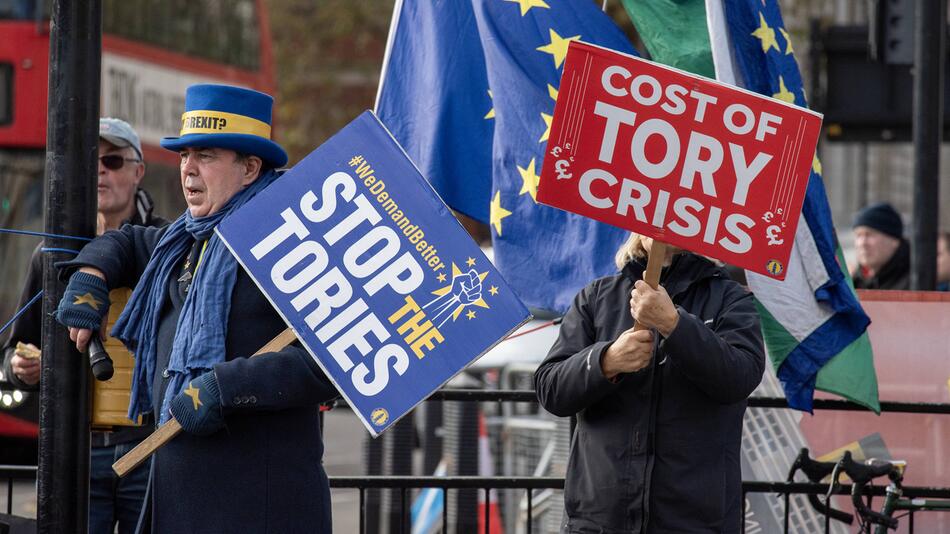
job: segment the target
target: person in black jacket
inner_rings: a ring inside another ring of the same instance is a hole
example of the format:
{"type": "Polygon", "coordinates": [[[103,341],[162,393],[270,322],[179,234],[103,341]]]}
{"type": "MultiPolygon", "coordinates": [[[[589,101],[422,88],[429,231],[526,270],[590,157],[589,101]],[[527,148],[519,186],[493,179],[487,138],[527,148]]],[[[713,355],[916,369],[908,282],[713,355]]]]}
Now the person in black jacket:
{"type": "Polygon", "coordinates": [[[563,533],[739,533],[741,513],[740,439],[747,398],[760,382],[765,364],[763,343],[752,295],[731,279],[723,268],[700,256],[669,247],[659,286],[655,291],[641,279],[653,240],[633,234],[616,255],[620,274],[595,280],[578,294],[562,322],[559,337],[534,375],[537,394],[542,407],[557,416],[577,416],[565,484],[563,533]],[[634,332],[634,318],[649,329],[634,332]]]}
{"type": "MultiPolygon", "coordinates": [[[[97,235],[117,229],[126,224],[163,227],[167,221],[153,214],[153,202],[147,192],[139,187],[145,172],[139,137],[129,124],[119,119],[101,117],[99,124],[97,191],[97,235]]],[[[118,479],[110,465],[150,434],[150,427],[115,426],[111,429],[94,430],[91,435],[89,534],[112,533],[118,524],[120,534],[131,533],[136,525],[144,497],[149,465],[145,463],[123,479],[118,479]]],[[[3,375],[8,383],[23,391],[38,391],[40,378],[42,303],[38,301],[26,309],[13,325],[10,335],[3,346],[3,375]],[[26,348],[18,349],[17,344],[23,344],[26,348]]],[[[25,285],[17,309],[24,307],[33,296],[42,290],[43,264],[41,243],[33,252],[25,285]]],[[[36,406],[35,394],[29,402],[36,406]]],[[[38,417],[34,408],[32,417],[38,417]]]]}
{"type": "Polygon", "coordinates": [[[180,136],[162,139],[162,147],[179,152],[182,190],[188,209],[165,229],[126,226],[116,232],[108,232],[85,246],[75,260],[59,265],[70,278],[56,318],[68,328],[79,350],[84,349],[108,306],[108,288],[134,284],[135,291],[111,333],[135,353],[129,417],[151,412],[159,425],[174,417],[184,431],[154,454],[145,509],[139,522],[138,533],[331,533],[329,482],[322,465],[323,448],[318,405],[339,395],[312,357],[299,343],[253,358],[249,357],[286,329],[286,324],[213,230],[221,220],[277,180],[288,155],[269,138],[273,98],[253,90],[219,85],[193,85],[187,89],[180,136]]]}
{"type": "Polygon", "coordinates": [[[885,202],[878,202],[865,207],[856,214],[852,225],[858,266],[852,274],[855,289],[902,290],[909,290],[910,266],[910,249],[908,241],[903,237],[903,223],[900,215],[893,206],[885,202]]]}

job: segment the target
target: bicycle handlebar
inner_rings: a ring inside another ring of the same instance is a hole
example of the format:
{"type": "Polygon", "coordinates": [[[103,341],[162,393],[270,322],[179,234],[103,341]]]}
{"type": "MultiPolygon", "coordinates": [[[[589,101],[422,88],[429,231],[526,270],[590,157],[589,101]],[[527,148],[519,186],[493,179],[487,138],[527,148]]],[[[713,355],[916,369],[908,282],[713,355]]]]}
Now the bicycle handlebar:
{"type": "MultiPolygon", "coordinates": [[[[836,462],[823,462],[814,460],[810,457],[808,448],[802,448],[799,454],[791,466],[787,478],[787,482],[793,482],[796,470],[801,470],[811,482],[818,483],[826,477],[832,474],[837,464],[836,462]]],[[[810,493],[807,497],[812,506],[819,512],[832,518],[850,525],[853,523],[854,518],[852,514],[839,510],[833,508],[829,505],[821,502],[817,495],[810,493]]]]}
{"type": "Polygon", "coordinates": [[[889,462],[877,462],[867,465],[856,462],[852,459],[851,452],[847,450],[839,462],[841,468],[836,474],[833,484],[837,485],[839,473],[843,471],[850,477],[853,482],[851,494],[853,505],[860,515],[874,523],[885,526],[890,529],[896,529],[898,524],[897,519],[888,516],[872,510],[866,506],[863,499],[864,488],[872,479],[887,475],[895,484],[899,484],[901,475],[899,469],[889,462]]]}

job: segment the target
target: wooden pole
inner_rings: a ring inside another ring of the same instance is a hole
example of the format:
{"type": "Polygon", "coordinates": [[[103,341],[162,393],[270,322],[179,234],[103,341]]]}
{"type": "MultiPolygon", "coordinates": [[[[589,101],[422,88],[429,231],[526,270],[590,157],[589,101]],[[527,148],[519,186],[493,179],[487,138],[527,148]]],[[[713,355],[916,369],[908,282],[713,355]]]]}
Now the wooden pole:
{"type": "MultiPolygon", "coordinates": [[[[182,429],[179,423],[173,417],[112,465],[113,469],[119,477],[123,477],[143,462],[161,447],[180,433],[182,429]]],[[[296,336],[292,329],[287,328],[253,354],[252,357],[281,350],[296,340],[296,336]]]]}
{"type": "MultiPolygon", "coordinates": [[[[656,240],[653,240],[648,259],[647,267],[643,276],[643,280],[653,288],[656,289],[658,286],[661,272],[666,254],[667,244],[656,240]]],[[[635,320],[634,331],[646,330],[647,328],[635,320]]]]}

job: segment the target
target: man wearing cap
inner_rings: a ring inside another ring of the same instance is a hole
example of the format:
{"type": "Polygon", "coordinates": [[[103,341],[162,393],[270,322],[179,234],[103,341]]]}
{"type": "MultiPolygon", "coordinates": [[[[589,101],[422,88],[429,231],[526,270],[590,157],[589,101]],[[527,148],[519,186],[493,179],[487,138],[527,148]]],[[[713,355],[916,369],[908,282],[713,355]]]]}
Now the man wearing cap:
{"type": "Polygon", "coordinates": [[[900,214],[887,202],[878,202],[865,207],[856,214],[852,225],[858,265],[852,275],[855,289],[876,289],[905,290],[909,288],[910,254],[909,243],[903,237],[903,224],[900,214]]]}
{"type": "MultiPolygon", "coordinates": [[[[129,123],[113,118],[101,118],[99,122],[97,235],[120,228],[125,223],[148,226],[160,226],[168,223],[164,219],[154,216],[152,199],[140,186],[145,170],[139,137],[129,123]]],[[[90,534],[112,533],[118,523],[120,534],[133,532],[144,497],[148,471],[146,464],[119,481],[110,465],[150,434],[150,428],[117,426],[110,431],[93,431],[91,435],[90,494],[90,534]]],[[[25,391],[38,391],[41,361],[41,302],[35,302],[17,319],[3,348],[3,376],[12,386],[25,391]]],[[[42,290],[42,243],[33,253],[27,279],[18,307],[23,307],[33,295],[42,290]]],[[[35,405],[35,394],[31,402],[35,405]]]]}
{"type": "Polygon", "coordinates": [[[56,316],[82,351],[99,326],[110,288],[135,283],[135,290],[112,333],[135,353],[130,417],[152,412],[159,424],[174,416],[185,431],[158,451],[153,458],[147,502],[138,528],[141,533],[192,532],[331,533],[328,480],[322,466],[323,443],[320,433],[319,404],[336,397],[338,393],[305,349],[296,343],[280,351],[247,358],[287,327],[262,293],[213,232],[219,222],[277,179],[287,159],[285,151],[270,139],[272,97],[253,90],[218,85],[194,85],[187,90],[180,137],[162,139],[162,147],[179,152],[181,185],[188,209],[165,229],[126,227],[95,239],[63,268],[72,275],[56,316]]]}

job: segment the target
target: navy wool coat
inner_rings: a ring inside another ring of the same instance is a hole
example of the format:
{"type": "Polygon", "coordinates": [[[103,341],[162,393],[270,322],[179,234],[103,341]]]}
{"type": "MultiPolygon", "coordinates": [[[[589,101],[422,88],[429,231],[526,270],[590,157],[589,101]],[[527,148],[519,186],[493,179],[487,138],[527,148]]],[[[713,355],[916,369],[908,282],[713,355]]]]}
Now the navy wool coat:
{"type": "MultiPolygon", "coordinates": [[[[280,351],[251,359],[247,358],[287,327],[248,275],[239,266],[227,327],[226,346],[221,348],[227,360],[214,366],[221,394],[226,427],[207,438],[182,433],[155,454],[153,461],[147,500],[138,534],[189,533],[331,533],[331,514],[328,481],[322,465],[323,447],[319,418],[319,404],[339,395],[306,350],[296,343],[280,351]]],[[[91,266],[103,271],[110,287],[134,287],[165,229],[126,226],[118,231],[109,232],[89,243],[75,259],[65,264],[66,273],[79,266],[91,266]]],[[[158,331],[156,372],[152,399],[156,410],[161,406],[168,379],[162,375],[169,359],[176,325],[185,295],[176,271],[169,278],[158,331]]]]}

